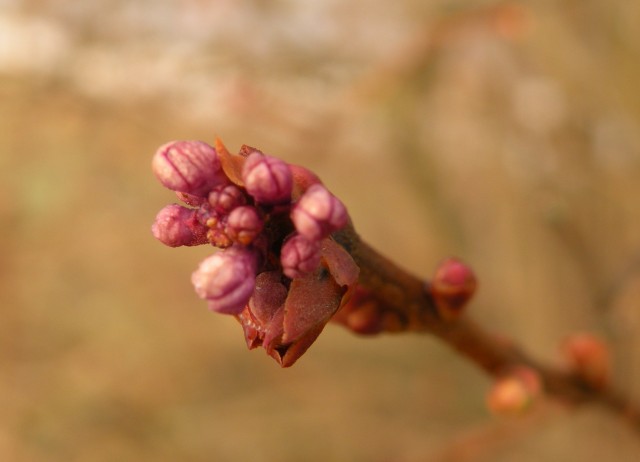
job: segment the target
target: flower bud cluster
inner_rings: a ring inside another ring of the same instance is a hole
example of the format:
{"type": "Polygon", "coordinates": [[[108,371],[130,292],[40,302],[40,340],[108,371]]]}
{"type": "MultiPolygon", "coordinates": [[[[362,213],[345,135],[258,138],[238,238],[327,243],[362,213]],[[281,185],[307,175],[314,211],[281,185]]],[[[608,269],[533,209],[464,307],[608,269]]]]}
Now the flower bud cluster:
{"type": "Polygon", "coordinates": [[[215,148],[199,141],[176,141],[162,146],[155,154],[152,164],[153,172],[164,186],[176,192],[178,198],[189,207],[173,204],[162,209],[152,227],[153,236],[169,246],[210,244],[221,249],[203,261],[191,277],[197,295],[206,300],[211,310],[236,316],[242,324],[249,348],[261,346],[283,366],[291,365],[308,347],[341,304],[348,288],[356,284],[357,266],[344,250],[332,241],[329,235],[345,226],[349,220],[346,209],[340,200],[331,194],[314,174],[301,167],[291,165],[244,145],[238,155],[231,155],[218,140],[215,148]],[[328,272],[333,278],[320,277],[328,272]],[[301,305],[309,305],[309,313],[301,305]]]}

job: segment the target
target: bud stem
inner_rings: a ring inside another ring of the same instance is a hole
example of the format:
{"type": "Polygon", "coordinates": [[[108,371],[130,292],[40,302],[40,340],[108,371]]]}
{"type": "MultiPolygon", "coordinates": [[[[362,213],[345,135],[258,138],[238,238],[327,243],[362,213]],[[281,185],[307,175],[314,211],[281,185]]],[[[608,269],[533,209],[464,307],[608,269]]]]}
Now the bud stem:
{"type": "MultiPolygon", "coordinates": [[[[572,404],[597,403],[626,418],[633,427],[640,432],[640,408],[626,397],[609,388],[600,390],[574,374],[541,364],[532,358],[512,342],[505,341],[503,337],[488,333],[465,315],[453,320],[445,320],[438,315],[433,298],[427,291],[423,290],[424,282],[401,268],[380,254],[360,239],[351,224],[332,234],[333,239],[349,253],[360,268],[359,288],[368,292],[367,301],[376,308],[375,316],[396,319],[397,323],[387,323],[392,329],[381,328],[380,332],[412,332],[429,333],[438,337],[492,376],[499,377],[507,370],[524,366],[535,370],[539,375],[548,395],[572,404]]],[[[335,321],[351,328],[338,311],[335,321]]],[[[348,304],[342,309],[348,309],[348,304]]]]}

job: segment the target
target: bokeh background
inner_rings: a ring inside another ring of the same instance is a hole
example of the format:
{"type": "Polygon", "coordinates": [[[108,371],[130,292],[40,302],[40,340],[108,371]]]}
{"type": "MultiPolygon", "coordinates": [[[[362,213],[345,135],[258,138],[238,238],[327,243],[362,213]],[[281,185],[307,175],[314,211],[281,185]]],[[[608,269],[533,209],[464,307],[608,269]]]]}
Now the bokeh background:
{"type": "Polygon", "coordinates": [[[210,313],[191,289],[190,274],[211,248],[166,249],[148,231],[156,212],[175,197],[152,178],[149,159],[158,145],[173,139],[223,139],[232,150],[244,143],[315,170],[348,207],[360,232],[370,243],[411,271],[427,277],[443,257],[459,255],[477,270],[481,286],[470,313],[488,327],[514,338],[542,360],[556,362],[558,344],[572,331],[592,331],[609,339],[619,388],[640,398],[640,2],[580,0],[511,2],[447,0],[381,2],[373,0],[97,0],[90,2],[43,0],[0,0],[0,461],[446,461],[638,461],[640,438],[616,418],[597,408],[568,409],[556,403],[544,403],[528,417],[506,420],[490,416],[483,403],[491,380],[432,338],[409,335],[361,338],[332,325],[293,369],[282,370],[260,350],[248,352],[235,320],[210,313]]]}

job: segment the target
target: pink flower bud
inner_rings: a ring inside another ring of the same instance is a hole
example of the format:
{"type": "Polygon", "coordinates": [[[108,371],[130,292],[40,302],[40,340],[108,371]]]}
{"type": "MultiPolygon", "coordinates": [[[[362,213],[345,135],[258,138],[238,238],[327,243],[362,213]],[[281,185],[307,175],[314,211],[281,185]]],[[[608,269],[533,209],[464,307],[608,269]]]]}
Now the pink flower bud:
{"type": "Polygon", "coordinates": [[[242,177],[246,190],[257,202],[270,205],[281,204],[290,201],[293,185],[292,174],[287,164],[279,159],[256,152],[254,152],[246,158],[242,172],[242,177]]]}
{"type": "Polygon", "coordinates": [[[542,393],[542,382],[538,373],[532,368],[521,366],[512,370],[507,374],[497,379],[487,397],[487,405],[494,414],[501,415],[511,415],[509,416],[521,415],[530,409],[542,393]]]}
{"type": "Polygon", "coordinates": [[[203,244],[207,242],[207,228],[198,221],[196,217],[197,211],[183,207],[177,204],[173,204],[162,208],[157,215],[152,227],[152,234],[159,240],[166,245],[171,247],[184,246],[193,246],[203,244]]]}
{"type": "Polygon", "coordinates": [[[477,280],[472,270],[464,263],[454,258],[450,258],[443,261],[438,267],[433,279],[427,286],[428,290],[431,294],[433,298],[440,315],[445,319],[453,319],[459,316],[462,312],[462,310],[474,293],[477,286],[477,280]]]}
{"type": "Polygon", "coordinates": [[[380,308],[379,304],[369,291],[359,286],[354,288],[353,293],[349,298],[346,304],[342,305],[336,314],[332,317],[332,321],[343,325],[349,329],[359,334],[367,335],[371,335],[380,333],[384,327],[383,322],[385,311],[380,308]]]}
{"type": "Polygon", "coordinates": [[[224,249],[232,246],[233,242],[224,231],[221,226],[215,226],[207,231],[207,239],[212,245],[221,249],[224,249]]]}
{"type": "Polygon", "coordinates": [[[313,184],[307,190],[296,204],[291,212],[291,218],[298,233],[310,240],[320,240],[335,231],[340,229],[346,225],[348,221],[348,214],[345,207],[340,200],[329,192],[325,187],[320,184],[313,184]]]}
{"type": "Polygon", "coordinates": [[[209,228],[207,234],[207,239],[212,245],[222,249],[230,247],[233,243],[227,235],[225,231],[226,223],[228,216],[218,214],[217,212],[212,209],[208,202],[199,207],[197,214],[198,220],[209,228]]]}
{"type": "Polygon", "coordinates": [[[161,146],[156,152],[153,158],[152,165],[153,172],[161,183],[169,189],[192,195],[204,197],[214,186],[226,180],[220,169],[220,162],[214,148],[200,141],[174,141],[161,146]]]}
{"type": "Polygon", "coordinates": [[[217,187],[210,192],[208,198],[208,202],[215,211],[221,214],[228,214],[233,208],[246,204],[246,199],[241,189],[232,184],[227,185],[222,185],[217,187]]]}
{"type": "Polygon", "coordinates": [[[252,206],[241,206],[233,209],[228,216],[225,229],[225,233],[232,241],[237,242],[243,245],[249,245],[262,230],[263,226],[263,222],[256,208],[252,206]]]}
{"type": "Polygon", "coordinates": [[[295,235],[285,241],[282,247],[280,258],[284,274],[288,277],[292,279],[301,277],[315,270],[320,265],[321,249],[320,241],[312,241],[300,235],[295,235]]]}
{"type": "Polygon", "coordinates": [[[199,297],[208,300],[210,309],[217,312],[228,314],[239,314],[247,304],[253,293],[255,287],[257,260],[255,253],[251,250],[244,247],[235,247],[235,246],[218,252],[202,261],[199,267],[192,275],[192,282],[199,297]]]}
{"type": "Polygon", "coordinates": [[[611,361],[609,349],[606,343],[601,339],[589,333],[578,333],[570,336],[563,342],[562,349],[565,358],[569,368],[580,376],[591,385],[598,389],[604,389],[609,383],[611,375],[611,361]]]}

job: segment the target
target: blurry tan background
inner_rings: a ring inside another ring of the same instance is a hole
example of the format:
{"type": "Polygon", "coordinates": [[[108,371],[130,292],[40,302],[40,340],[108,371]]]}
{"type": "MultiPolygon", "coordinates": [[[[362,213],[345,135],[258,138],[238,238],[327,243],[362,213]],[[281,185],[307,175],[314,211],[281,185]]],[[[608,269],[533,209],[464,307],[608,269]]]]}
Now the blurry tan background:
{"type": "Polygon", "coordinates": [[[232,319],[209,313],[189,285],[190,273],[211,248],[169,249],[154,241],[148,230],[157,210],[175,198],[152,178],[149,159],[157,146],[172,139],[223,139],[232,150],[245,143],[315,170],[347,205],[362,236],[416,274],[429,275],[439,260],[454,253],[476,268],[482,287],[470,311],[487,326],[511,335],[541,359],[555,362],[558,342],[573,330],[589,330],[607,337],[613,345],[619,387],[640,399],[640,3],[626,0],[531,1],[522,4],[485,1],[264,0],[106,1],[0,0],[0,461],[554,461],[638,460],[640,438],[611,416],[593,407],[574,412],[548,404],[528,418],[505,421],[489,416],[483,401],[491,381],[434,339],[408,336],[362,339],[332,325],[292,370],[281,370],[261,350],[247,353],[239,326],[232,319]]]}

